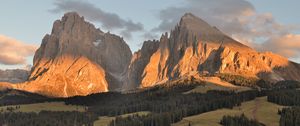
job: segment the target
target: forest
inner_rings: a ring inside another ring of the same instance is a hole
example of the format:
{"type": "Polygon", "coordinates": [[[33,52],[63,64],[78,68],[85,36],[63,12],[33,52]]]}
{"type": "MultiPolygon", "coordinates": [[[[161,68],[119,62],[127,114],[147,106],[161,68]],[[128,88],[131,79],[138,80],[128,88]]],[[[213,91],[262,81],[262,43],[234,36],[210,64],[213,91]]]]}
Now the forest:
{"type": "MultiPolygon", "coordinates": [[[[179,122],[181,120],[185,117],[195,115],[222,108],[232,108],[241,105],[242,102],[249,101],[262,96],[268,96],[268,101],[279,104],[294,105],[298,105],[299,93],[297,89],[300,85],[294,84],[286,86],[285,82],[273,84],[273,87],[265,90],[257,90],[257,88],[241,92],[214,90],[210,90],[205,93],[190,93],[186,94],[185,92],[204,84],[201,82],[194,82],[192,83],[166,84],[153,87],[152,88],[125,93],[115,92],[99,93],[86,96],[79,96],[68,98],[50,98],[46,99],[39,96],[34,96],[35,100],[32,101],[33,103],[43,101],[63,101],[67,104],[88,106],[86,112],[57,112],[45,111],[38,113],[27,113],[17,112],[1,113],[0,116],[1,124],[22,125],[26,123],[19,123],[21,122],[25,122],[32,125],[42,125],[49,124],[49,126],[56,125],[74,125],[74,119],[77,124],[91,125],[99,116],[112,116],[117,118],[111,121],[110,126],[169,126],[173,123],[179,122]],[[133,115],[125,117],[119,115],[147,110],[151,114],[143,115],[133,115]],[[44,116],[49,115],[53,115],[53,118],[49,119],[44,116]],[[16,118],[20,119],[20,121],[12,121],[16,118]],[[292,99],[289,100],[282,100],[288,97],[292,99]],[[58,123],[52,123],[53,119],[58,123]]],[[[244,117],[227,117],[227,116],[222,119],[223,124],[230,122],[253,124],[258,122],[252,120],[248,120],[244,117]]],[[[31,95],[21,95],[28,97],[31,95]]],[[[30,103],[30,101],[26,101],[25,103],[30,103]]],[[[300,117],[294,117],[298,119],[300,117]]]]}
{"type": "Polygon", "coordinates": [[[280,121],[280,126],[299,126],[300,124],[300,107],[298,106],[294,107],[284,108],[282,110],[278,112],[281,116],[280,121]]]}
{"type": "Polygon", "coordinates": [[[283,109],[278,111],[278,113],[280,116],[280,126],[299,126],[300,124],[300,90],[296,89],[286,89],[284,90],[277,90],[270,93],[269,93],[267,97],[269,102],[272,102],[281,105],[287,106],[291,106],[293,107],[283,108],[283,109]]]}
{"type": "Polygon", "coordinates": [[[92,126],[94,121],[98,118],[93,114],[92,113],[74,112],[76,111],[70,112],[60,112],[46,111],[42,111],[38,113],[30,112],[32,113],[14,112],[9,112],[1,113],[0,116],[0,124],[2,125],[15,126],[73,126],[78,125],[82,126],[83,125],[88,126],[92,126]]]}
{"type": "Polygon", "coordinates": [[[243,114],[239,116],[223,116],[222,120],[220,122],[221,125],[226,126],[264,126],[264,124],[262,124],[255,120],[249,119],[243,114]]]}

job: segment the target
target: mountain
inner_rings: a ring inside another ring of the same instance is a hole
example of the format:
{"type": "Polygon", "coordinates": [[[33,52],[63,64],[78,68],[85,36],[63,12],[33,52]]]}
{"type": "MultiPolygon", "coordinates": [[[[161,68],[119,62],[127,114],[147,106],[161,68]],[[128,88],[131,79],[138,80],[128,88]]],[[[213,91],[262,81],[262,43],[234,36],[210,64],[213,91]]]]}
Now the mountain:
{"type": "Polygon", "coordinates": [[[281,56],[268,52],[261,53],[235,40],[223,33],[215,27],[211,26],[206,22],[190,13],[186,13],[181,19],[178,25],[171,31],[170,35],[166,33],[162,35],[159,42],[159,46],[155,46],[155,49],[148,51],[152,46],[157,44],[157,42],[150,44],[149,42],[145,42],[142,49],[135,54],[134,61],[132,61],[130,66],[139,66],[137,67],[131,67],[129,74],[129,80],[126,85],[132,85],[126,87],[149,87],[176,79],[184,78],[190,76],[200,76],[205,73],[211,74],[220,73],[224,73],[261,78],[269,81],[290,80],[300,80],[300,65],[291,61],[281,56]],[[132,78],[131,71],[137,75],[132,78]],[[150,52],[147,54],[143,54],[140,52],[150,52]],[[148,63],[138,61],[149,61],[148,63]]]}
{"type": "Polygon", "coordinates": [[[30,71],[21,69],[13,69],[9,70],[0,70],[0,82],[6,82],[15,83],[19,83],[27,81],[29,74],[30,71]]]}
{"type": "Polygon", "coordinates": [[[32,70],[29,77],[29,81],[23,84],[14,86],[15,88],[32,92],[35,92],[50,96],[67,97],[77,95],[85,95],[100,92],[105,92],[109,90],[116,90],[121,87],[122,82],[125,75],[132,56],[130,48],[121,37],[108,33],[103,33],[100,29],[96,29],[93,25],[85,21],[83,17],[74,12],[64,14],[63,18],[54,22],[51,34],[47,34],[43,39],[40,48],[35,52],[32,70]]]}
{"type": "Polygon", "coordinates": [[[91,24],[85,21],[83,17],[74,12],[64,14],[63,18],[54,22],[51,34],[47,34],[43,39],[40,47],[35,54],[32,68],[27,81],[19,84],[14,84],[0,83],[4,87],[38,93],[49,96],[60,97],[67,97],[79,95],[86,95],[94,93],[112,91],[125,91],[140,88],[144,88],[193,77],[198,79],[205,75],[226,74],[257,78],[272,82],[284,80],[293,80],[300,81],[300,65],[291,61],[279,55],[268,52],[258,52],[251,48],[233,39],[208,23],[190,13],[186,13],[175,27],[170,33],[164,33],[159,40],[145,41],[141,49],[136,52],[132,55],[131,50],[121,37],[109,33],[105,33],[91,24]]]}
{"type": "Polygon", "coordinates": [[[148,64],[153,53],[157,51],[159,46],[159,41],[154,40],[152,41],[145,41],[141,49],[134,53],[130,63],[129,68],[127,73],[127,77],[124,84],[122,88],[122,90],[135,89],[133,88],[139,87],[140,83],[143,78],[141,75],[142,75],[145,68],[147,64],[148,64]]]}

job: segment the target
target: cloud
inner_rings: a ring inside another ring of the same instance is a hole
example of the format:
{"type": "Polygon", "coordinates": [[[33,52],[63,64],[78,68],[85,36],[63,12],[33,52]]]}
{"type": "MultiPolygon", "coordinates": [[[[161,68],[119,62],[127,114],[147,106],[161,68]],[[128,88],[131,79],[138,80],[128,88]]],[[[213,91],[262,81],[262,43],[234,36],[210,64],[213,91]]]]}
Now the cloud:
{"type": "Polygon", "coordinates": [[[259,46],[260,50],[267,51],[271,51],[277,53],[286,57],[295,58],[299,58],[300,56],[300,35],[289,34],[287,35],[276,37],[274,37],[270,39],[263,43],[259,46]]]}
{"type": "Polygon", "coordinates": [[[33,45],[26,44],[23,42],[0,34],[0,51],[1,49],[0,56],[0,64],[10,65],[25,64],[26,62],[26,57],[31,56],[32,56],[37,48],[37,46],[33,45]]]}
{"type": "MultiPolygon", "coordinates": [[[[217,27],[222,31],[228,35],[249,46],[251,46],[259,50],[265,49],[263,50],[269,50],[281,54],[290,58],[291,57],[300,56],[298,51],[300,48],[295,49],[288,46],[282,46],[287,42],[291,42],[288,44],[292,44],[291,40],[298,37],[298,35],[291,35],[292,32],[300,29],[299,26],[293,25],[283,25],[276,21],[271,13],[258,13],[255,8],[250,2],[243,0],[186,0],[185,3],[180,6],[174,7],[174,6],[161,10],[158,16],[161,21],[157,28],[153,28],[153,31],[160,32],[166,32],[173,28],[177,24],[181,17],[185,12],[190,12],[206,21],[210,24],[217,27]],[[266,48],[265,45],[273,45],[272,49],[266,48]]],[[[299,42],[293,42],[299,45],[299,42]]]]}
{"type": "Polygon", "coordinates": [[[107,12],[101,9],[86,1],[72,0],[56,0],[58,1],[54,2],[55,8],[51,10],[50,11],[50,12],[55,13],[73,11],[75,11],[89,20],[101,23],[103,28],[110,30],[115,30],[113,29],[121,30],[121,34],[125,37],[129,39],[131,38],[132,31],[133,32],[143,31],[144,29],[143,25],[140,23],[136,23],[130,20],[126,20],[121,18],[121,17],[114,13],[107,12]]]}
{"type": "Polygon", "coordinates": [[[158,38],[158,35],[154,34],[152,33],[154,32],[145,32],[142,36],[144,39],[149,40],[153,40],[158,38]]]}
{"type": "Polygon", "coordinates": [[[244,20],[245,22],[244,16],[249,16],[253,15],[254,11],[254,7],[249,2],[241,0],[225,0],[227,1],[221,0],[212,1],[210,0],[186,0],[186,4],[181,5],[183,6],[175,7],[170,7],[160,11],[159,15],[158,16],[161,21],[161,24],[156,28],[154,28],[158,31],[167,31],[175,26],[178,22],[183,14],[187,12],[190,12],[201,18],[205,20],[211,24],[219,27],[223,29],[230,30],[226,28],[229,24],[231,29],[235,30],[233,31],[240,30],[238,31],[243,30],[243,28],[235,25],[240,25],[244,20]]]}

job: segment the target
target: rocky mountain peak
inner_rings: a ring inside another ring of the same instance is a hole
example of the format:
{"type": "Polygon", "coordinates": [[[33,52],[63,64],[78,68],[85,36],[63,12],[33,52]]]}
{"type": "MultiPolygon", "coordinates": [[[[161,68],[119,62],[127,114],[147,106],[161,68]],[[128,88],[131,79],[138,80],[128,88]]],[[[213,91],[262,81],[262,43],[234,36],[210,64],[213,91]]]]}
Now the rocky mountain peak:
{"type": "Polygon", "coordinates": [[[185,13],[181,18],[180,23],[179,21],[179,26],[180,28],[184,28],[197,35],[197,34],[202,35],[215,35],[224,36],[224,34],[217,29],[218,28],[212,26],[205,21],[198,17],[197,17],[191,13],[185,13]]]}
{"type": "Polygon", "coordinates": [[[110,90],[115,90],[123,85],[120,83],[122,82],[129,65],[132,55],[130,48],[121,37],[109,33],[105,33],[98,29],[96,29],[94,25],[84,20],[84,17],[80,16],[75,12],[68,12],[61,19],[54,22],[51,34],[47,34],[43,39],[40,47],[36,52],[34,58],[34,64],[30,74],[28,83],[17,87],[33,92],[41,92],[44,94],[55,96],[65,97],[77,95],[85,95],[98,92],[102,92],[110,90]]]}
{"type": "MultiPolygon", "coordinates": [[[[203,20],[190,13],[186,13],[181,19],[178,25],[170,32],[170,36],[163,34],[160,40],[158,49],[150,57],[149,63],[144,67],[144,71],[138,76],[142,77],[140,87],[149,87],[154,85],[161,84],[174,79],[180,79],[191,75],[205,73],[215,74],[216,73],[221,73],[238,74],[244,76],[250,76],[269,79],[270,80],[277,80],[288,79],[299,80],[294,76],[300,76],[300,73],[293,70],[297,65],[292,64],[285,58],[273,54],[263,53],[259,53],[247,46],[233,39],[216,28],[210,25],[203,20]],[[279,73],[278,70],[282,70],[279,73]]],[[[143,57],[139,58],[143,60],[143,57]]]]}
{"type": "Polygon", "coordinates": [[[174,80],[178,80],[192,76],[200,76],[204,73],[214,74],[218,73],[235,74],[260,78],[268,80],[299,80],[300,76],[300,68],[299,64],[291,63],[286,58],[270,53],[260,53],[226,35],[203,20],[190,13],[185,14],[181,19],[177,26],[169,33],[163,34],[159,41],[145,41],[140,51],[135,52],[133,56],[129,47],[121,37],[109,33],[105,33],[86,21],[75,12],[65,13],[62,19],[54,22],[53,26],[52,33],[44,36],[40,47],[36,52],[34,58],[34,64],[30,73],[28,82],[14,86],[15,89],[30,91],[52,96],[66,97],[78,95],[86,95],[100,92],[120,90],[130,90],[139,87],[148,87],[174,80]]]}
{"type": "Polygon", "coordinates": [[[196,16],[191,13],[187,13],[182,16],[180,21],[178,25],[176,26],[174,31],[172,32],[178,32],[174,35],[182,34],[186,36],[188,36],[188,38],[193,38],[199,41],[208,42],[206,43],[214,44],[217,46],[221,46],[221,45],[237,49],[247,49],[245,50],[251,51],[252,49],[247,46],[242,44],[243,43],[238,42],[222,32],[216,27],[214,26],[212,26],[202,19],[196,16]]]}
{"type": "Polygon", "coordinates": [[[87,22],[85,22],[84,17],[79,16],[79,14],[75,12],[69,12],[65,14],[64,15],[60,20],[56,20],[53,25],[52,33],[50,34],[54,34],[58,35],[62,32],[60,31],[71,32],[74,28],[74,26],[79,25],[81,26],[86,25],[92,25],[87,22]]]}
{"type": "Polygon", "coordinates": [[[84,17],[79,15],[77,12],[67,12],[67,14],[66,12],[62,18],[65,22],[66,20],[71,18],[75,19],[82,18],[80,19],[84,20],[84,17]]]}

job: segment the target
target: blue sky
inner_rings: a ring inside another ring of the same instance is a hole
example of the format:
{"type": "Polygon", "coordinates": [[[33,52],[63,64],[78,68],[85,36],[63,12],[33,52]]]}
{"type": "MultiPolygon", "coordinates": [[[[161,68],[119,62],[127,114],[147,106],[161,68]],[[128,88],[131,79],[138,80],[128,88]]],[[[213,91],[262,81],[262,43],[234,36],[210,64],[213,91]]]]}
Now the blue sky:
{"type": "MultiPolygon", "coordinates": [[[[170,11],[188,10],[189,6],[196,8],[189,11],[195,11],[196,15],[209,20],[208,22],[218,26],[219,20],[210,17],[204,13],[198,12],[197,7],[201,8],[209,6],[219,6],[218,4],[212,2],[208,3],[204,0],[200,0],[200,2],[191,0],[136,0],[89,0],[85,1],[80,1],[89,3],[105,12],[115,14],[126,21],[131,20],[135,23],[141,23],[143,26],[143,31],[137,32],[133,32],[131,38],[125,38],[126,41],[130,46],[133,52],[140,48],[142,42],[146,39],[143,35],[148,32],[156,36],[158,40],[161,33],[168,30],[165,29],[153,30],[157,27],[164,21],[166,21],[167,17],[163,15],[163,10],[170,11]],[[192,2],[195,5],[190,5],[192,2]]],[[[0,15],[2,16],[0,20],[0,35],[12,38],[21,42],[27,45],[34,45],[39,46],[44,35],[51,32],[52,24],[55,20],[60,19],[64,12],[52,13],[48,10],[52,10],[58,6],[54,4],[57,0],[29,0],[25,1],[19,0],[2,0],[0,6],[0,15]]],[[[296,27],[300,26],[300,20],[299,16],[300,8],[299,9],[300,2],[297,0],[273,1],[275,0],[250,0],[246,1],[238,0],[228,0],[240,4],[246,8],[253,5],[256,17],[263,15],[266,17],[267,13],[271,14],[275,24],[287,25],[283,29],[289,32],[288,34],[299,35],[299,29],[288,30],[291,29],[295,26],[296,27]],[[291,25],[291,28],[288,25],[291,25]]],[[[24,55],[26,59],[25,63],[5,65],[0,63],[0,69],[16,68],[20,68],[27,64],[32,64],[32,55],[24,55]]],[[[256,41],[262,41],[266,39],[259,39],[264,38],[276,41],[277,40],[282,40],[279,35],[275,37],[270,37],[265,35],[263,36],[250,36],[244,40],[251,41],[250,37],[252,37],[256,41]]],[[[110,31],[116,34],[120,34],[120,29],[109,29],[101,28],[101,21],[93,21],[91,22],[104,31],[110,31]]],[[[298,52],[297,50],[292,53],[287,54],[293,61],[300,62],[298,52]]],[[[238,36],[243,34],[236,34],[236,32],[228,30],[228,33],[238,36]]],[[[277,47],[273,48],[276,53],[287,52],[285,51],[278,51],[277,47]]],[[[225,26],[220,26],[222,31],[227,31],[225,26]]],[[[179,18],[177,15],[173,17],[175,21],[179,18]]],[[[225,3],[221,6],[233,6],[225,3]]],[[[255,44],[260,44],[264,42],[255,42],[255,44]]],[[[19,50],[19,48],[15,48],[15,52],[19,50]]],[[[209,7],[209,9],[214,9],[214,7],[209,7]]],[[[242,9],[237,8],[237,12],[242,9]]],[[[231,11],[224,14],[232,13],[231,11]]],[[[286,49],[292,48],[291,46],[286,49]]],[[[180,11],[179,13],[184,13],[180,11]]]]}

